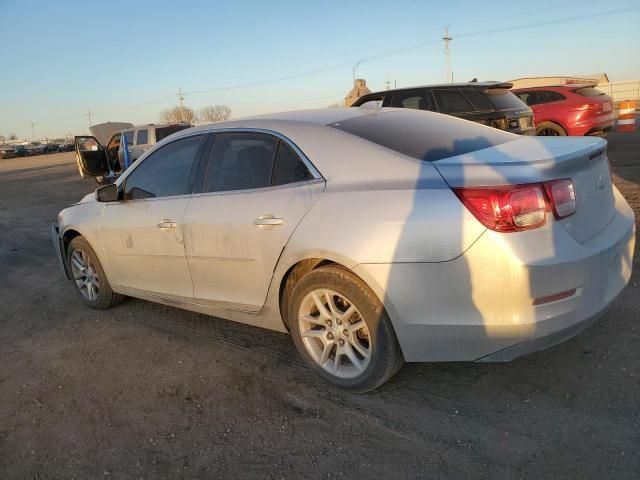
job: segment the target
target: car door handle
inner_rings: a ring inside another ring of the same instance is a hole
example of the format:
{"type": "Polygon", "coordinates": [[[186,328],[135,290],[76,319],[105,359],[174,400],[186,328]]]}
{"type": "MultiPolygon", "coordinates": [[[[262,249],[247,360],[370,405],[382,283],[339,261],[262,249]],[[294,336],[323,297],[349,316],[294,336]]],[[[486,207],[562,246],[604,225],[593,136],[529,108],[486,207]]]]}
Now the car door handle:
{"type": "Polygon", "coordinates": [[[281,225],[284,223],[282,218],[277,218],[273,215],[269,214],[267,215],[263,215],[258,218],[254,221],[254,225],[261,226],[268,226],[281,225]]]}
{"type": "Polygon", "coordinates": [[[157,222],[157,227],[161,229],[172,229],[177,227],[177,223],[172,221],[168,219],[163,219],[163,220],[158,223],[157,222]]]}

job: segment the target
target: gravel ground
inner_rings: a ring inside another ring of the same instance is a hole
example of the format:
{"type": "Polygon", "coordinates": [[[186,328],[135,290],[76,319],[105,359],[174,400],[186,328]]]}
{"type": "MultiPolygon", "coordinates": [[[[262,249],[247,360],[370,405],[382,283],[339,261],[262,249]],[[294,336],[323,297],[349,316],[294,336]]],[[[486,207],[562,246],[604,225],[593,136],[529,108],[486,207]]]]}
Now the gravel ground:
{"type": "MultiPolygon", "coordinates": [[[[379,478],[442,478],[533,479],[640,478],[640,308],[638,254],[632,282],[602,321],[569,342],[507,364],[410,364],[380,390],[366,395],[348,394],[325,385],[302,364],[287,336],[134,299],[101,313],[86,308],[59,272],[49,236],[49,226],[58,211],[94,188],[94,182],[80,180],[71,153],[0,161],[0,478],[347,478],[375,476],[379,478]]],[[[609,152],[616,183],[640,217],[640,134],[611,134],[609,152]]]]}

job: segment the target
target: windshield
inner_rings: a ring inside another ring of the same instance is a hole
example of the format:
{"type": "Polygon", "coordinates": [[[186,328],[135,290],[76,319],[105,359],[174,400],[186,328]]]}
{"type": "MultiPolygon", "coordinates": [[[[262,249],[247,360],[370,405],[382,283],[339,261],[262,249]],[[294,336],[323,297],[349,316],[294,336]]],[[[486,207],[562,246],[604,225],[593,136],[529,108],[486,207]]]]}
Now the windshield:
{"type": "Polygon", "coordinates": [[[384,111],[380,113],[360,116],[328,125],[405,155],[424,161],[430,162],[502,144],[517,139],[516,135],[475,124],[449,116],[415,110],[395,111],[384,111]]]}
{"type": "Polygon", "coordinates": [[[170,126],[156,128],[156,143],[172,134],[184,129],[191,128],[187,125],[168,125],[170,126]]]}
{"type": "Polygon", "coordinates": [[[527,106],[515,95],[507,89],[489,89],[485,91],[486,94],[497,110],[506,110],[527,108],[527,106]]]}

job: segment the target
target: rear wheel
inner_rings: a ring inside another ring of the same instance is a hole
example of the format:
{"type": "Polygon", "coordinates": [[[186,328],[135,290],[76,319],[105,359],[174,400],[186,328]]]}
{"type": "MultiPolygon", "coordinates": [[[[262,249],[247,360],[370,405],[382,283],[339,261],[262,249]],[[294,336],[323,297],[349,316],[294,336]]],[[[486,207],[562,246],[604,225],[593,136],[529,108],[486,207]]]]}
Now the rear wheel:
{"type": "Polygon", "coordinates": [[[321,267],[306,274],[294,288],[289,306],[289,315],[292,338],[299,352],[314,371],[334,385],[357,392],[366,392],[376,388],[391,378],[403,364],[403,358],[391,323],[383,305],[367,285],[350,271],[334,267],[321,267]]]}
{"type": "Polygon", "coordinates": [[[567,136],[567,132],[559,125],[555,123],[551,122],[544,122],[536,128],[536,135],[541,136],[567,136]]]}
{"type": "Polygon", "coordinates": [[[67,252],[67,261],[74,285],[76,290],[85,304],[94,309],[107,309],[123,301],[125,297],[119,294],[113,292],[99,261],[94,251],[84,237],[78,236],[73,239],[70,243],[67,252]]]}

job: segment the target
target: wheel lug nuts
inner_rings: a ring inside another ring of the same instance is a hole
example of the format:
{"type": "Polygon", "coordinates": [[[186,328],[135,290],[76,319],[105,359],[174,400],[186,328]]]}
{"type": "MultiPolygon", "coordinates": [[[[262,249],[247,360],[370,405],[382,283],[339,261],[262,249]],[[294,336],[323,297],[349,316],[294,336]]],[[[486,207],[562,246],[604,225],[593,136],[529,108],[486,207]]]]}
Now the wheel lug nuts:
{"type": "Polygon", "coordinates": [[[333,333],[329,332],[327,335],[327,339],[332,340],[334,339],[334,337],[333,333]]]}
{"type": "Polygon", "coordinates": [[[337,325],[341,325],[342,323],[340,319],[336,319],[336,323],[337,325]]]}
{"type": "Polygon", "coordinates": [[[347,329],[344,329],[343,331],[343,335],[346,336],[348,336],[349,333],[347,329]]]}
{"type": "Polygon", "coordinates": [[[343,346],[345,343],[346,342],[342,339],[338,339],[340,340],[338,342],[340,346],[343,346]]]}
{"type": "Polygon", "coordinates": [[[327,320],[327,323],[326,321],[327,326],[331,327],[332,326],[332,322],[331,320],[327,320]]]}

